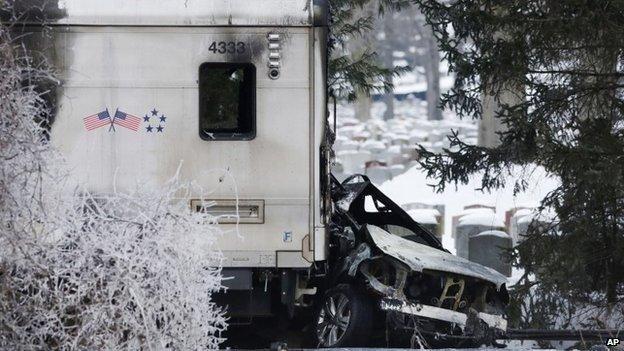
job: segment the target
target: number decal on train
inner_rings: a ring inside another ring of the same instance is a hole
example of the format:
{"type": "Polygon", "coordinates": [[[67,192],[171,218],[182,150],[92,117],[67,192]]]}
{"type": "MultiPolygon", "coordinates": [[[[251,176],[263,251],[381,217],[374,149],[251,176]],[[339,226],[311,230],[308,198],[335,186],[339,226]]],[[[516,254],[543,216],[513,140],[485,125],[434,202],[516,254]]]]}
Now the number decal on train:
{"type": "Polygon", "coordinates": [[[210,45],[208,50],[214,53],[225,54],[227,53],[230,54],[236,53],[241,54],[246,51],[246,46],[244,42],[235,42],[231,41],[227,42],[223,41],[218,42],[214,41],[210,45]]]}

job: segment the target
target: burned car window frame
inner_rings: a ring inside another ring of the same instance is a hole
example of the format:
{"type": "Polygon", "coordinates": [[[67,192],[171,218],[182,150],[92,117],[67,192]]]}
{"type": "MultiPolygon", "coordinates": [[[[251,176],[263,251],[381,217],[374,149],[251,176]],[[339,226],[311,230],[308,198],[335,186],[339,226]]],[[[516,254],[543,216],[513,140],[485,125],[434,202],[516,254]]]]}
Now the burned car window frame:
{"type": "Polygon", "coordinates": [[[359,174],[355,174],[345,179],[341,184],[332,174],[333,198],[345,196],[343,212],[347,212],[347,216],[352,216],[355,223],[364,224],[370,224],[382,227],[389,225],[393,225],[402,227],[412,232],[417,239],[406,239],[419,243],[447,252],[443,247],[440,241],[436,236],[411,218],[402,208],[395,203],[372,184],[367,176],[359,174]],[[367,196],[370,196],[378,212],[370,212],[366,210],[365,205],[367,196]],[[360,177],[362,181],[355,181],[360,177]]]}
{"type": "Polygon", "coordinates": [[[256,68],[254,64],[250,63],[233,62],[229,63],[223,62],[204,62],[199,67],[198,91],[199,99],[199,118],[198,122],[199,126],[199,134],[202,139],[208,141],[244,141],[253,140],[256,136],[256,68]],[[238,114],[236,122],[236,128],[206,128],[206,124],[205,120],[210,117],[210,103],[206,100],[207,96],[211,92],[206,90],[211,83],[207,80],[211,78],[205,73],[209,70],[225,70],[224,69],[243,70],[243,79],[238,95],[238,114]]]}

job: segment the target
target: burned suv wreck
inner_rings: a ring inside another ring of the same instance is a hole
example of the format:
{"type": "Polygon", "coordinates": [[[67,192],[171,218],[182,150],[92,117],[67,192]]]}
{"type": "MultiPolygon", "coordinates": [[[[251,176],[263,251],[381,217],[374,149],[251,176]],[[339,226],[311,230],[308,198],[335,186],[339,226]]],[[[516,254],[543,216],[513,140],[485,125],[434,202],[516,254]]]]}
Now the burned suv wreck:
{"type": "Polygon", "coordinates": [[[329,286],[317,304],[314,328],[314,335],[318,346],[324,347],[368,345],[375,336],[391,341],[410,340],[413,346],[425,345],[431,347],[497,345],[495,340],[505,332],[507,323],[503,315],[509,297],[505,288],[506,278],[494,270],[450,254],[435,236],[423,228],[372,184],[366,176],[355,175],[340,183],[332,177],[332,199],[334,207],[331,226],[331,253],[329,286]],[[375,335],[375,330],[383,335],[375,335]]]}

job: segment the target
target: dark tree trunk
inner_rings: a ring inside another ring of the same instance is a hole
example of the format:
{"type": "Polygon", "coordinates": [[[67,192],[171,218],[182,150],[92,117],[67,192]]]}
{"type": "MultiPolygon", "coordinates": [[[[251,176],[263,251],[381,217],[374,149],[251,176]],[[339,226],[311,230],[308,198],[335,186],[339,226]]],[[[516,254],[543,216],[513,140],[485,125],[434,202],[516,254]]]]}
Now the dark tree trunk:
{"type": "MultiPolygon", "coordinates": [[[[384,38],[383,42],[384,46],[382,52],[383,63],[384,67],[390,68],[394,68],[393,49],[392,41],[394,37],[393,20],[392,13],[388,13],[384,16],[383,23],[384,38]]],[[[386,107],[383,117],[384,120],[389,120],[394,118],[394,94],[391,92],[384,94],[383,101],[386,107]]],[[[393,83],[392,77],[390,77],[388,82],[393,83]]]]}
{"type": "Polygon", "coordinates": [[[427,50],[425,61],[425,66],[427,85],[426,97],[427,99],[427,115],[429,120],[442,120],[442,115],[439,107],[440,93],[440,56],[435,39],[429,28],[422,28],[425,35],[426,50],[427,50]]]}

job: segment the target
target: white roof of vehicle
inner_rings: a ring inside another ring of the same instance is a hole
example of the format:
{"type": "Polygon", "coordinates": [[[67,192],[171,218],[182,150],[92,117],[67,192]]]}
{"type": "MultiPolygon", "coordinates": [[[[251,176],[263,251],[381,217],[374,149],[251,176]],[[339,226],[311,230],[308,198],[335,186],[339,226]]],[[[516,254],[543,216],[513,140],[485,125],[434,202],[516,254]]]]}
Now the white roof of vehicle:
{"type": "MultiPolygon", "coordinates": [[[[52,23],[75,25],[127,25],[150,26],[309,26],[313,24],[313,16],[314,8],[312,0],[104,0],[50,0],[45,4],[47,17],[52,23]]],[[[25,0],[20,6],[27,6],[31,3],[38,3],[44,0],[25,0]]]]}

